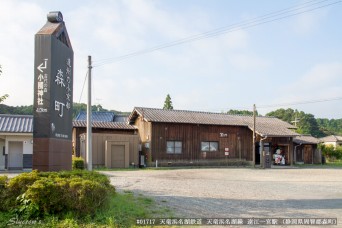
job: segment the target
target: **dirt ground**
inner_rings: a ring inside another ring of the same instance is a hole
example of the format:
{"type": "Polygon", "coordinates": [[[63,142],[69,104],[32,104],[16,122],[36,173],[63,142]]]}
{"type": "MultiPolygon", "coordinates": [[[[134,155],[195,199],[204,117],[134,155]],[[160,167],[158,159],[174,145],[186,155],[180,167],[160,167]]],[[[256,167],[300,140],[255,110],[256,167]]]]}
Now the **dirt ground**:
{"type": "Polygon", "coordinates": [[[158,170],[120,171],[105,171],[101,172],[109,176],[112,183],[120,191],[131,191],[137,194],[142,194],[153,198],[158,202],[171,208],[179,218],[298,218],[337,218],[338,225],[332,227],[342,227],[342,169],[268,169],[264,170],[243,168],[213,169],[192,169],[158,170]]]}

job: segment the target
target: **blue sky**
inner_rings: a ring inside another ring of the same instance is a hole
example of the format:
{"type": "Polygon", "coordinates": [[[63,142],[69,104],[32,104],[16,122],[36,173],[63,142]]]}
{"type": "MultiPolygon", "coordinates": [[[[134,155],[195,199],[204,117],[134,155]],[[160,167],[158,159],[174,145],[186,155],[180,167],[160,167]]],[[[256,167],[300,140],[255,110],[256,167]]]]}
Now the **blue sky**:
{"type": "MultiPolygon", "coordinates": [[[[254,102],[262,115],[278,108],[292,108],[311,113],[320,118],[342,118],[342,109],[341,100],[301,105],[276,106],[280,104],[342,97],[342,31],[339,26],[342,19],[342,2],[310,12],[245,29],[240,29],[213,37],[160,50],[125,60],[93,68],[93,103],[99,104],[108,109],[130,111],[136,106],[162,108],[166,95],[170,93],[175,109],[197,110],[219,112],[231,109],[251,109],[254,102]],[[270,108],[258,108],[265,105],[274,105],[270,108]]],[[[74,102],[86,102],[86,89],[80,99],[84,79],[87,69],[87,56],[91,54],[95,66],[103,59],[119,57],[134,52],[248,20],[270,13],[309,2],[317,6],[334,3],[338,0],[315,1],[229,0],[155,0],[93,1],[0,0],[0,19],[2,23],[0,37],[0,63],[3,69],[3,73],[0,79],[0,94],[6,93],[10,95],[4,104],[11,105],[28,105],[33,103],[34,34],[46,23],[46,14],[50,11],[62,11],[74,51],[75,62],[74,69],[74,102]]]]}

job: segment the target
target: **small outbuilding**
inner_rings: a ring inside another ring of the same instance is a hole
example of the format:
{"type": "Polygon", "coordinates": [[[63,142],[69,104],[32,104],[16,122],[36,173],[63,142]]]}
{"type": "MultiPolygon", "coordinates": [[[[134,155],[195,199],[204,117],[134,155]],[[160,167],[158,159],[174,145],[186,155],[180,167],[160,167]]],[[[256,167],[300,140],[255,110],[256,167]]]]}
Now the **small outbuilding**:
{"type": "Polygon", "coordinates": [[[318,148],[318,146],[319,140],[316,138],[310,135],[299,135],[301,136],[297,136],[293,139],[294,147],[294,162],[297,164],[321,164],[322,160],[322,156],[321,152],[318,148]]]}
{"type": "Polygon", "coordinates": [[[33,139],[33,115],[20,115],[0,114],[0,170],[17,170],[28,169],[32,168],[33,139]]]}
{"type": "MultiPolygon", "coordinates": [[[[140,143],[136,127],[127,123],[127,116],[123,115],[118,115],[113,112],[92,112],[92,161],[93,167],[122,168],[126,168],[130,166],[139,166],[139,145],[140,143]]],[[[73,142],[76,156],[82,156],[86,161],[86,129],[87,125],[86,120],[86,112],[81,112],[73,122],[73,142]]]]}
{"type": "MultiPolygon", "coordinates": [[[[140,141],[138,135],[117,134],[95,133],[92,136],[92,161],[93,166],[98,168],[102,167],[111,168],[118,168],[139,167],[139,157],[140,141]]],[[[86,161],[86,134],[81,134],[81,142],[80,147],[81,155],[86,161]]]]}
{"type": "MultiPolygon", "coordinates": [[[[92,112],[92,133],[108,134],[131,135],[137,134],[137,129],[127,123],[127,115],[118,115],[113,112],[103,111],[98,112],[92,112]]],[[[87,116],[85,111],[81,111],[77,116],[73,122],[73,133],[72,139],[75,156],[80,156],[80,149],[81,135],[86,133],[86,129],[87,125],[86,118],[87,116]]]]}

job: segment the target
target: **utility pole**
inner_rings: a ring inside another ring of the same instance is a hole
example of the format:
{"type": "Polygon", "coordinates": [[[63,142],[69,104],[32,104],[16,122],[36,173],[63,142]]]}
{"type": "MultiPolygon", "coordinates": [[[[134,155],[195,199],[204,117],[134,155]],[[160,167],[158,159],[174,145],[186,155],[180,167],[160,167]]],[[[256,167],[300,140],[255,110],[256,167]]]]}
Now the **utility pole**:
{"type": "Polygon", "coordinates": [[[255,132],[256,124],[256,106],[254,103],[253,108],[253,146],[252,150],[253,156],[253,166],[255,169],[255,146],[256,136],[255,132]]]}
{"type": "Polygon", "coordinates": [[[300,119],[298,117],[297,119],[297,114],[296,112],[295,119],[295,120],[290,122],[294,123],[295,127],[297,127],[297,122],[298,124],[300,119]]]}
{"type": "Polygon", "coordinates": [[[92,171],[92,124],[91,117],[92,113],[91,108],[91,75],[92,65],[91,56],[88,56],[88,92],[87,111],[87,140],[86,155],[87,169],[90,171],[92,171]]]}

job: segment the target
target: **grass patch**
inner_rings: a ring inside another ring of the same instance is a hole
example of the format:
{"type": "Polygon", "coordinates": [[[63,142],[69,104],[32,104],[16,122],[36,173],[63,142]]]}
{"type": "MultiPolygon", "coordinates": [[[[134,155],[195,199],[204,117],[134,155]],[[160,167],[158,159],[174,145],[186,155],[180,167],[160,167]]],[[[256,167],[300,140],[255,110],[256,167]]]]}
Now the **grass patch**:
{"type": "Polygon", "coordinates": [[[342,161],[338,161],[330,162],[332,161],[328,161],[324,164],[297,164],[294,166],[301,168],[328,168],[326,169],[333,168],[342,168],[342,161]]]}
{"type": "MultiPolygon", "coordinates": [[[[44,219],[41,224],[31,225],[31,227],[47,227],[74,228],[81,227],[79,228],[102,227],[134,227],[136,223],[136,218],[156,218],[161,217],[172,218],[174,213],[168,208],[157,205],[153,199],[139,195],[140,196],[136,196],[131,192],[127,191],[125,192],[112,194],[108,205],[103,208],[96,211],[95,215],[91,217],[91,216],[80,219],[76,219],[72,214],[66,215],[64,219],[59,219],[53,216],[49,216],[44,219]]],[[[0,212],[0,227],[7,227],[10,222],[26,222],[19,219],[21,218],[15,218],[14,214],[7,212],[0,212]]],[[[18,224],[13,224],[13,227],[18,227],[18,224]]],[[[30,221],[33,222],[34,218],[30,221]]],[[[38,223],[39,219],[35,222],[38,223]]]]}
{"type": "Polygon", "coordinates": [[[342,167],[342,160],[336,160],[334,161],[327,161],[325,165],[327,166],[336,167],[342,167]]]}

